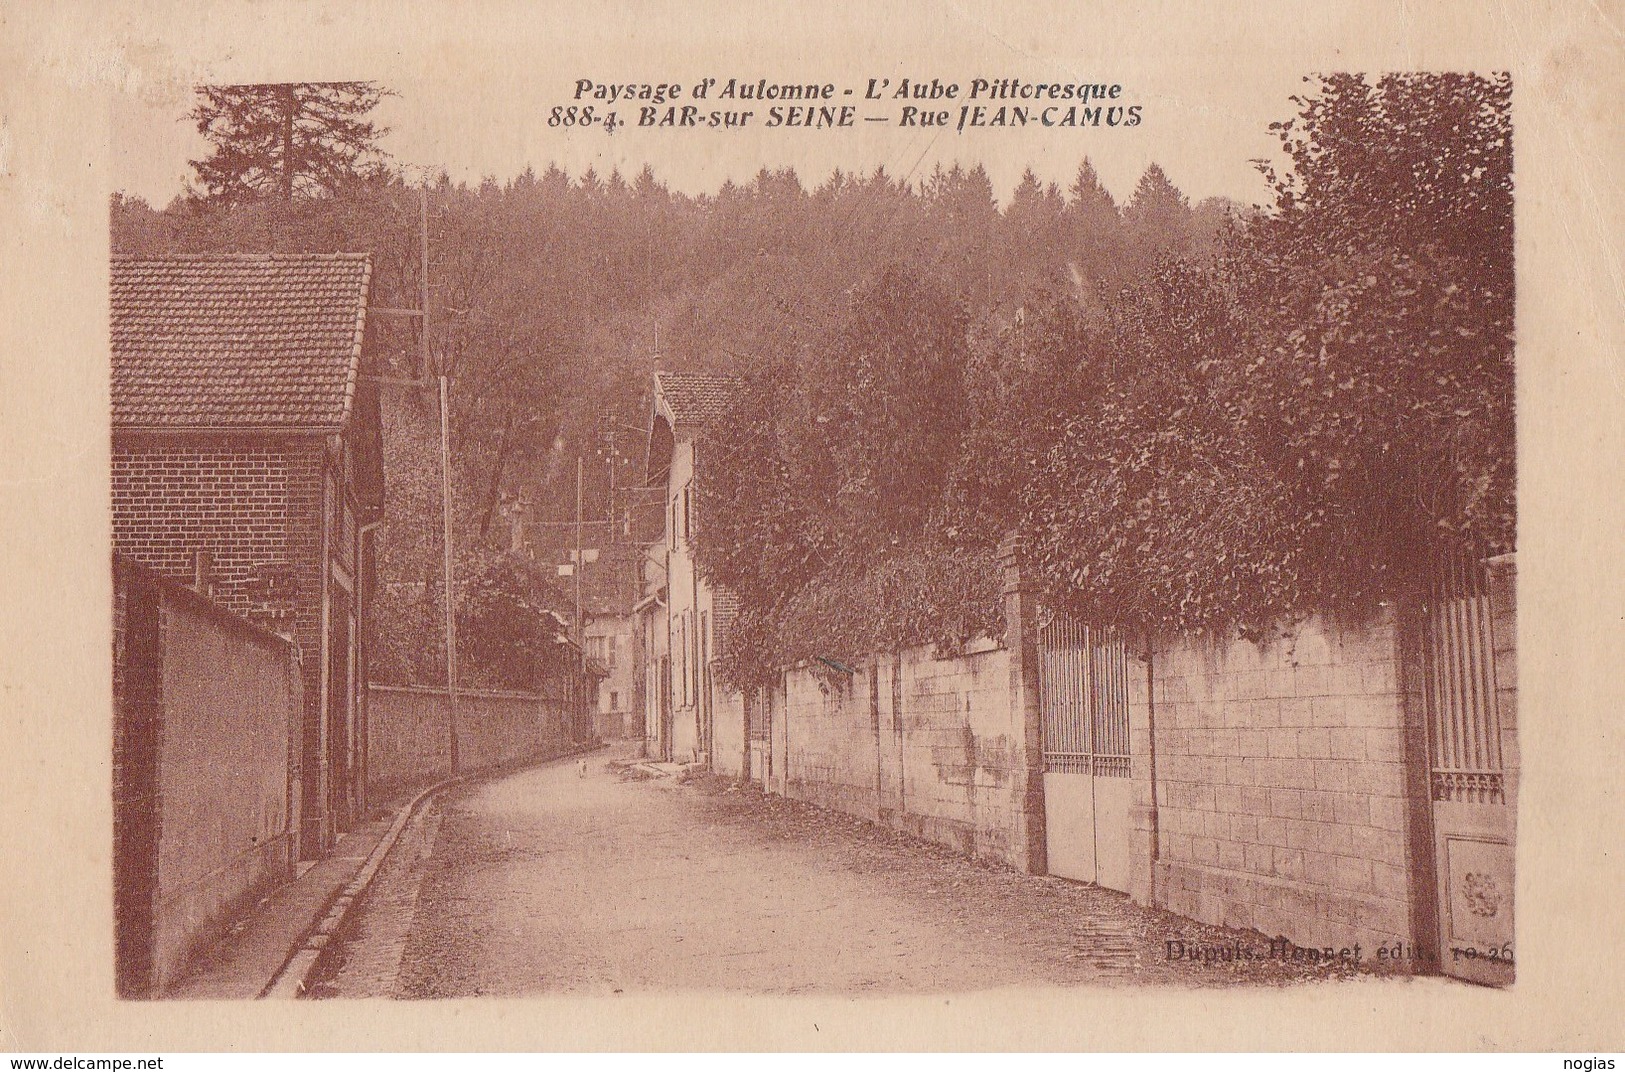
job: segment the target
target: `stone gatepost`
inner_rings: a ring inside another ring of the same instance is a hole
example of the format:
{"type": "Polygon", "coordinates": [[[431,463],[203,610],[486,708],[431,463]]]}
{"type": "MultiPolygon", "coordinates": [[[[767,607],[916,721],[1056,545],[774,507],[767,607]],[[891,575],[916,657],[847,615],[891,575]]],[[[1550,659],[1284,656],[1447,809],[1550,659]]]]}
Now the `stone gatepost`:
{"type": "Polygon", "coordinates": [[[999,559],[1003,574],[1003,593],[1006,624],[1004,643],[1009,656],[1011,725],[1016,738],[1013,753],[1017,792],[1020,803],[1015,834],[1024,870],[1032,874],[1047,874],[1047,861],[1043,770],[1043,735],[1038,688],[1037,599],[1021,570],[1022,545],[1019,537],[1011,533],[999,545],[999,559]]]}

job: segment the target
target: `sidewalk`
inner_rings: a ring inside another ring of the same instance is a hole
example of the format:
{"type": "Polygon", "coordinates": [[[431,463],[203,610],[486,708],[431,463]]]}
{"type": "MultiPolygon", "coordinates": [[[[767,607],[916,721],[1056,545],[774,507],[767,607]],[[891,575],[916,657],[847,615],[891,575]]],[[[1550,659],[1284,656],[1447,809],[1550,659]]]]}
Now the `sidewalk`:
{"type": "Polygon", "coordinates": [[[251,1000],[261,996],[345,888],[353,882],[409,802],[386,817],[370,821],[340,837],[331,855],[315,863],[298,878],[280,887],[258,905],[244,923],[199,957],[190,975],[162,996],[167,999],[192,1000],[251,1000]]]}
{"type": "Polygon", "coordinates": [[[505,774],[594,751],[604,746],[596,742],[512,768],[475,771],[431,786],[394,806],[389,812],[344,834],[327,856],[266,897],[225,937],[197,957],[187,976],[160,996],[167,1000],[249,1000],[265,997],[298,997],[318,955],[354,903],[363,894],[415,809],[438,792],[467,780],[505,774]]]}

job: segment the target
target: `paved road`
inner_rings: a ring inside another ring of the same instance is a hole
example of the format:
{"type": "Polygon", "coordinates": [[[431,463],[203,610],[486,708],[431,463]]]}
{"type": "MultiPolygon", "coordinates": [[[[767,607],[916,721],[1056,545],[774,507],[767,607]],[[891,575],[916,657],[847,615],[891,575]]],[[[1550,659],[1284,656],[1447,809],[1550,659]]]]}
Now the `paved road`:
{"type": "Polygon", "coordinates": [[[1015,985],[1178,982],[1187,985],[1291,981],[1290,972],[1254,969],[1246,976],[1168,964],[1161,953],[1169,936],[1223,941],[1224,934],[1137,908],[1115,893],[1053,879],[1026,877],[903,838],[874,826],[713,781],[683,785],[671,779],[631,780],[597,753],[582,777],[572,759],[446,793],[409,827],[344,936],[318,996],[407,998],[700,989],[776,993],[885,993],[963,991],[1015,985]]]}

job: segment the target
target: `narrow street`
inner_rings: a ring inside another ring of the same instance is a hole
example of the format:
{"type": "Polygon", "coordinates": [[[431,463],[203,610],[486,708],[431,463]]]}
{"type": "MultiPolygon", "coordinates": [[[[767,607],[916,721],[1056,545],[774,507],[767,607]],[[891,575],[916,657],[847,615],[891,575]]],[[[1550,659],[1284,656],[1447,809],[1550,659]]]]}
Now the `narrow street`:
{"type": "Polygon", "coordinates": [[[680,988],[787,994],[961,991],[1020,985],[1285,983],[1341,974],[1274,963],[1248,965],[1169,963],[1164,952],[1168,939],[1220,944],[1237,935],[1140,909],[1117,893],[984,865],[863,822],[708,779],[639,778],[610,764],[624,749],[590,756],[583,776],[576,761],[558,762],[472,785],[443,796],[411,823],[341,938],[315,996],[420,998],[553,993],[600,994],[680,988]]]}

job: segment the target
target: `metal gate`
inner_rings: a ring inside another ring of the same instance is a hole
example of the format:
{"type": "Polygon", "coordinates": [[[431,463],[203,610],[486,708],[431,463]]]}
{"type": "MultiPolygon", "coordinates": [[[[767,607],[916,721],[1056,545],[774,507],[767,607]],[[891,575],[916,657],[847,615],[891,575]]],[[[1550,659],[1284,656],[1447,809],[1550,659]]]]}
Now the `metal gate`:
{"type": "Polygon", "coordinates": [[[1424,665],[1421,682],[1426,712],[1442,970],[1448,974],[1488,984],[1507,985],[1513,977],[1514,814],[1508,802],[1503,755],[1503,733],[1495,669],[1495,648],[1486,569],[1477,558],[1451,557],[1439,566],[1425,600],[1422,619],[1424,665]]]}
{"type": "Polygon", "coordinates": [[[1126,647],[1117,631],[1094,628],[1061,615],[1051,615],[1039,630],[1039,696],[1042,716],[1046,837],[1050,873],[1126,891],[1128,885],[1131,790],[1126,647]]]}

